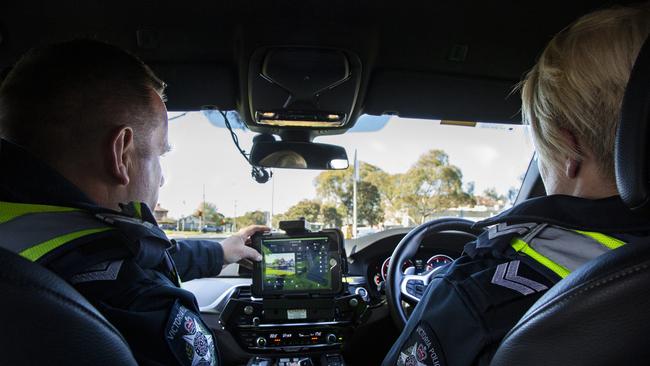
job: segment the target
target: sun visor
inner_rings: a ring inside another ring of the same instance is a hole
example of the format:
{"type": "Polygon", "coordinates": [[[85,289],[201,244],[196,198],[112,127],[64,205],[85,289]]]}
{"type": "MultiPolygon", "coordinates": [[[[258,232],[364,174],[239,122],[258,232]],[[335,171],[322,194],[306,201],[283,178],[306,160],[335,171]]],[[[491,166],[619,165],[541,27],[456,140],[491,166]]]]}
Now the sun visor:
{"type": "Polygon", "coordinates": [[[232,110],[236,108],[235,96],[233,92],[236,88],[236,81],[230,68],[217,65],[201,63],[189,63],[163,64],[151,63],[150,66],[159,78],[167,84],[166,94],[167,98],[166,106],[169,111],[203,110],[205,106],[217,106],[223,110],[232,110]]]}
{"type": "Polygon", "coordinates": [[[394,114],[404,117],[466,121],[478,121],[517,124],[521,123],[520,110],[521,102],[519,94],[513,92],[516,81],[499,80],[463,77],[459,76],[390,70],[376,71],[368,88],[364,104],[364,113],[375,115],[394,114]]]}
{"type": "Polygon", "coordinates": [[[358,57],[351,53],[336,49],[297,47],[277,47],[261,49],[254,53],[250,60],[248,92],[251,118],[247,121],[252,128],[310,129],[318,130],[345,129],[349,123],[357,100],[361,77],[361,64],[358,57]]]}

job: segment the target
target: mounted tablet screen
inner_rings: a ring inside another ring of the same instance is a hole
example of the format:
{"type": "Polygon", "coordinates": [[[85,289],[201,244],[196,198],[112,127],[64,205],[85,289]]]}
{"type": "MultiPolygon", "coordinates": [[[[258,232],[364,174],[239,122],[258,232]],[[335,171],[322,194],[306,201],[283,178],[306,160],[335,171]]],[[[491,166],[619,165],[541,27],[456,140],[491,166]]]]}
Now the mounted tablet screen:
{"type": "Polygon", "coordinates": [[[256,264],[253,276],[253,283],[254,293],[259,296],[294,294],[334,294],[340,292],[341,286],[341,256],[338,248],[339,244],[332,235],[320,233],[305,236],[267,235],[259,237],[255,240],[254,245],[262,254],[263,258],[261,262],[256,264]]]}

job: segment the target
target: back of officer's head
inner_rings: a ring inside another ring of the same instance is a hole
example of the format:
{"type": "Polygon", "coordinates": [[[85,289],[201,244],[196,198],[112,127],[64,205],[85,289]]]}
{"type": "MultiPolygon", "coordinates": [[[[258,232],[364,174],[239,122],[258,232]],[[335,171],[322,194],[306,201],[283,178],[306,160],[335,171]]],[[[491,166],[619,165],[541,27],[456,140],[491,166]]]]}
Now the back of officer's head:
{"type": "Polygon", "coordinates": [[[112,129],[125,125],[134,128],[136,141],[145,154],[147,148],[145,138],[154,126],[151,119],[153,105],[152,98],[162,98],[164,85],[144,63],[131,54],[117,47],[95,40],[73,40],[32,49],[21,58],[0,86],[0,136],[21,145],[52,165],[57,166],[68,158],[78,161],[97,149],[97,145],[105,143],[112,129]]]}
{"type": "Polygon", "coordinates": [[[593,160],[603,183],[614,187],[614,142],[624,91],[637,55],[650,30],[650,8],[647,3],[634,7],[619,7],[595,12],[582,17],[554,37],[524,80],[522,91],[522,111],[524,121],[530,124],[536,148],[543,163],[553,170],[566,171],[566,158],[571,157],[579,162],[586,158],[593,160]]]}

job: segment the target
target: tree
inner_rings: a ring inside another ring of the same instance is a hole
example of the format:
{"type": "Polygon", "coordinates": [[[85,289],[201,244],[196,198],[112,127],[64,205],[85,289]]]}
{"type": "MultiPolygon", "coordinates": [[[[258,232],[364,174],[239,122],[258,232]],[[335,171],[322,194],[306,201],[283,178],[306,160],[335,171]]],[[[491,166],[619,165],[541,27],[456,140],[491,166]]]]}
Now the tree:
{"type": "Polygon", "coordinates": [[[271,224],[273,228],[279,228],[279,222],[282,221],[287,220],[287,219],[284,214],[274,214],[272,218],[272,224],[271,224]]]}
{"type": "Polygon", "coordinates": [[[491,187],[484,190],[482,195],[475,196],[475,200],[476,200],[478,204],[485,206],[492,207],[503,207],[507,200],[506,196],[502,195],[497,192],[495,188],[491,187]]]}
{"type": "Polygon", "coordinates": [[[296,220],[302,217],[304,217],[306,221],[311,222],[318,222],[321,210],[321,205],[319,201],[315,200],[311,200],[305,199],[297,203],[293,206],[288,209],[283,216],[288,220],[296,220]]]}
{"type": "Polygon", "coordinates": [[[474,196],[475,194],[475,182],[473,181],[471,181],[466,183],[466,187],[465,190],[470,196],[474,196]]]}
{"type": "Polygon", "coordinates": [[[322,222],[325,227],[333,227],[337,228],[342,226],[343,222],[343,218],[344,214],[341,211],[340,206],[336,206],[331,204],[323,204],[321,207],[321,214],[322,222]]]}
{"type": "MultiPolygon", "coordinates": [[[[381,205],[381,197],[378,188],[373,184],[365,181],[357,182],[357,210],[358,220],[362,222],[366,221],[368,225],[373,226],[383,221],[384,211],[381,205]]],[[[343,193],[342,201],[349,215],[353,212],[353,191],[352,189],[343,193]]]]}
{"type": "Polygon", "coordinates": [[[384,219],[384,210],[379,189],[371,183],[360,181],[362,182],[358,182],[358,215],[361,220],[367,222],[368,225],[373,226],[382,223],[384,219]]]}
{"type": "MultiPolygon", "coordinates": [[[[389,175],[376,166],[361,161],[360,166],[360,180],[357,184],[358,221],[365,221],[370,225],[374,225],[383,221],[384,211],[382,204],[382,197],[379,189],[376,184],[386,179],[389,175]]],[[[344,208],[344,213],[350,222],[353,211],[353,179],[354,169],[351,167],[345,170],[335,170],[323,172],[317,176],[314,182],[319,197],[324,200],[336,206],[342,204],[344,208]]]]}
{"type": "Polygon", "coordinates": [[[504,196],[498,194],[498,193],[494,187],[492,187],[484,190],[483,194],[484,196],[494,200],[495,201],[503,200],[504,198],[504,196]]]}
{"type": "Polygon", "coordinates": [[[193,215],[197,217],[203,217],[204,222],[208,223],[213,223],[217,225],[223,225],[225,222],[225,216],[217,211],[217,208],[215,204],[210,202],[201,202],[197,208],[194,212],[193,215]]]}
{"type": "Polygon", "coordinates": [[[406,173],[400,183],[400,188],[403,192],[402,202],[410,217],[417,222],[422,223],[429,217],[436,213],[450,208],[473,203],[472,197],[462,189],[462,173],[459,168],[449,163],[448,155],[443,150],[431,150],[421,156],[418,160],[406,173]]]}
{"type": "Polygon", "coordinates": [[[377,168],[377,170],[369,171],[364,178],[364,181],[368,181],[377,187],[381,198],[381,205],[385,213],[386,212],[398,212],[402,207],[402,202],[401,198],[402,192],[400,188],[401,184],[400,183],[403,178],[403,174],[390,174],[382,170],[377,168]]]}
{"type": "Polygon", "coordinates": [[[253,211],[247,212],[242,216],[236,218],[236,223],[238,228],[242,228],[251,225],[266,225],[267,217],[266,213],[262,211],[257,210],[253,211]]]}
{"type": "Polygon", "coordinates": [[[513,186],[509,188],[507,192],[506,197],[508,201],[513,206],[515,202],[519,193],[519,190],[523,183],[526,174],[525,173],[521,175],[520,175],[518,179],[519,181],[517,186],[513,186]]]}
{"type": "Polygon", "coordinates": [[[348,182],[352,180],[353,168],[349,168],[345,170],[331,170],[322,172],[315,178],[314,183],[316,187],[317,194],[320,198],[334,202],[341,202],[341,198],[346,191],[350,189],[348,182]]]}
{"type": "Polygon", "coordinates": [[[272,221],[274,227],[278,227],[280,221],[287,220],[296,220],[303,217],[310,223],[321,223],[326,227],[340,227],[343,223],[344,211],[341,207],[329,203],[321,204],[321,202],[317,200],[303,200],[288,209],[285,213],[274,215],[272,221]]]}
{"type": "MultiPolygon", "coordinates": [[[[352,190],[352,181],[354,172],[354,168],[351,166],[344,170],[333,170],[325,171],[317,176],[314,181],[318,196],[324,200],[339,201],[345,193],[352,190]]],[[[383,172],[380,168],[368,163],[360,162],[359,174],[361,181],[367,181],[376,185],[387,173],[383,172]]]]}
{"type": "Polygon", "coordinates": [[[507,193],[507,199],[508,201],[511,205],[514,204],[517,198],[519,191],[519,189],[515,187],[510,187],[507,193]]]}

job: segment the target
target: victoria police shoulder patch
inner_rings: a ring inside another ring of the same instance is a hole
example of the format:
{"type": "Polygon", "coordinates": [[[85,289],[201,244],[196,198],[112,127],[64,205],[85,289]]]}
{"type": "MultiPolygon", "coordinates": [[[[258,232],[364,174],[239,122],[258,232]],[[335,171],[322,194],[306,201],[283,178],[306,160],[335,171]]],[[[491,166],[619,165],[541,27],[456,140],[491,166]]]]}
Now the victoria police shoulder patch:
{"type": "Polygon", "coordinates": [[[402,348],[398,356],[396,366],[445,366],[446,362],[438,340],[433,331],[426,322],[420,322],[414,329],[402,348]]]}
{"type": "Polygon", "coordinates": [[[168,321],[165,330],[165,338],[171,350],[174,355],[182,365],[201,366],[216,366],[217,362],[214,338],[208,327],[204,324],[199,315],[196,314],[182,305],[177,300],[174,304],[168,321]]]}

